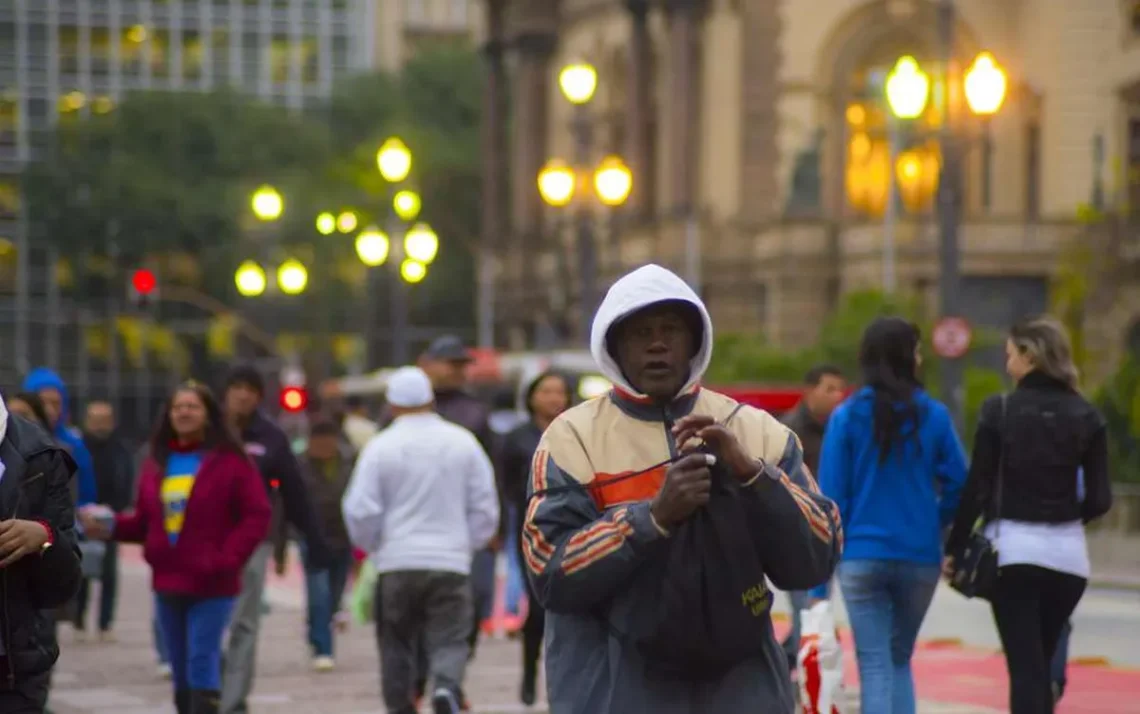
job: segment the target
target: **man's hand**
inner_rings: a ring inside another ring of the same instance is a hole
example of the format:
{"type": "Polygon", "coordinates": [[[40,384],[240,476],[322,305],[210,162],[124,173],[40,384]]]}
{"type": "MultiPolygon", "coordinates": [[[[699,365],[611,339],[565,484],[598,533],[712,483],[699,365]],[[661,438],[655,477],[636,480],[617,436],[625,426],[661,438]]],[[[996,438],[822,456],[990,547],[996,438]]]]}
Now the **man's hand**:
{"type": "Polygon", "coordinates": [[[688,452],[694,450],[703,442],[724,461],[725,465],[736,478],[745,482],[755,476],[761,468],[760,464],[750,456],[733,433],[709,416],[697,415],[689,415],[678,420],[673,427],[674,438],[682,452],[688,452]]]}
{"type": "Polygon", "coordinates": [[[3,558],[0,562],[0,568],[7,568],[27,555],[38,554],[42,551],[44,544],[48,542],[49,534],[44,525],[35,521],[9,519],[0,523],[0,554],[3,558]]]}
{"type": "Polygon", "coordinates": [[[651,503],[650,510],[653,518],[660,527],[667,528],[684,520],[698,508],[708,503],[710,495],[711,479],[709,466],[716,461],[709,455],[701,453],[688,455],[673,463],[666,472],[663,485],[651,503]]]}

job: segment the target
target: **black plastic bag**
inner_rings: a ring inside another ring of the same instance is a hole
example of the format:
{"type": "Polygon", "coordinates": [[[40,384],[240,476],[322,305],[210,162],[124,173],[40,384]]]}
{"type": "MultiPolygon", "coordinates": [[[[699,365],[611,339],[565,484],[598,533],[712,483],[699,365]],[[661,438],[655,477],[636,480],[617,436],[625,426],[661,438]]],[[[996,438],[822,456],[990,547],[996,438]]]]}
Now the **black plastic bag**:
{"type": "Polygon", "coordinates": [[[763,655],[765,644],[772,635],[770,613],[773,598],[766,581],[761,561],[753,543],[740,485],[718,461],[712,467],[712,484],[709,503],[673,529],[667,545],[650,566],[657,569],[662,582],[660,596],[622,639],[637,650],[652,668],[662,673],[687,679],[717,677],[745,660],[763,655]]]}

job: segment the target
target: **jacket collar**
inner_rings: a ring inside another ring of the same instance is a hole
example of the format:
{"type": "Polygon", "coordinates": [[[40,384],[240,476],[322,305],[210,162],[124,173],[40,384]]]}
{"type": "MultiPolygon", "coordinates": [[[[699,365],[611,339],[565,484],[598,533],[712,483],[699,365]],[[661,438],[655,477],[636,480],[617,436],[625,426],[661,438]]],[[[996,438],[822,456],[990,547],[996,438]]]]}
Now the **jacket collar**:
{"type": "Polygon", "coordinates": [[[692,412],[700,391],[699,385],[694,385],[674,399],[668,406],[663,406],[645,397],[628,392],[616,386],[610,391],[608,398],[625,414],[639,420],[664,422],[673,420],[687,415],[692,412]]]}
{"type": "Polygon", "coordinates": [[[1017,384],[1017,389],[1041,389],[1057,391],[1074,391],[1071,387],[1063,381],[1037,370],[1033,370],[1024,376],[1017,384]]]}

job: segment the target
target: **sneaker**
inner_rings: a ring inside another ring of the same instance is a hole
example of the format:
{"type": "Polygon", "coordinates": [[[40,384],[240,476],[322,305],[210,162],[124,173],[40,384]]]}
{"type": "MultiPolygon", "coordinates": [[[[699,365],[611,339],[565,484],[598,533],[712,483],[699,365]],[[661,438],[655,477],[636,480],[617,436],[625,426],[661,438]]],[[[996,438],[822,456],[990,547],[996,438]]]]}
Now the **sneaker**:
{"type": "Polygon", "coordinates": [[[165,663],[159,663],[156,670],[158,675],[160,679],[170,680],[172,677],[172,670],[169,664],[165,663]]]}
{"type": "Polygon", "coordinates": [[[325,672],[332,671],[335,666],[335,660],[330,656],[318,656],[313,658],[312,663],[313,669],[318,672],[325,672]]]}
{"type": "Polygon", "coordinates": [[[445,688],[437,688],[432,696],[432,710],[433,714],[458,714],[462,711],[459,701],[453,692],[445,688]]]}
{"type": "Polygon", "coordinates": [[[99,641],[103,643],[113,643],[117,642],[117,638],[113,630],[106,630],[100,631],[99,636],[99,641]]]}

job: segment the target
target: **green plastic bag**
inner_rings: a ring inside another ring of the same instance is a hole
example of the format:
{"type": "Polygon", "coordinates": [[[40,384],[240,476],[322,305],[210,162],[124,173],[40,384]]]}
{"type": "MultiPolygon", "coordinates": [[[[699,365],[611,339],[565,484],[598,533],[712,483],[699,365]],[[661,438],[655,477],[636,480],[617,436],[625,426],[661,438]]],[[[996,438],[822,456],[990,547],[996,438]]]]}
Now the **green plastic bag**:
{"type": "Polygon", "coordinates": [[[351,610],[354,620],[359,624],[364,625],[373,621],[374,596],[378,575],[377,570],[369,557],[362,562],[353,590],[351,600],[351,610]]]}

